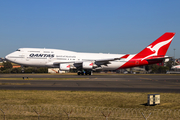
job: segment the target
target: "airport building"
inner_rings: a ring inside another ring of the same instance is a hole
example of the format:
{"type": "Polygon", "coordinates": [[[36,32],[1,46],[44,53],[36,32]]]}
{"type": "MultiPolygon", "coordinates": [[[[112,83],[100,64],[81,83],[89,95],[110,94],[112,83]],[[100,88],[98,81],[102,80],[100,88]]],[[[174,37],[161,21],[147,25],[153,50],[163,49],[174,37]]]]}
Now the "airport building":
{"type": "Polygon", "coordinates": [[[60,71],[59,68],[48,68],[48,73],[66,73],[66,71],[60,71]]]}

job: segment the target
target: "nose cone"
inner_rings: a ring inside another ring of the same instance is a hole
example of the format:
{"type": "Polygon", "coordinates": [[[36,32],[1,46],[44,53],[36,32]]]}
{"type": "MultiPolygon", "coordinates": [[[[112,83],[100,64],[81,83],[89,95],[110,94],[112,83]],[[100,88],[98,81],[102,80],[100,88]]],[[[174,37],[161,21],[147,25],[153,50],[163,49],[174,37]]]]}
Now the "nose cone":
{"type": "Polygon", "coordinates": [[[8,57],[8,55],[6,55],[5,58],[6,60],[8,57]]]}
{"type": "Polygon", "coordinates": [[[5,59],[12,62],[15,56],[14,57],[14,53],[15,52],[11,53],[5,56],[5,59]]]}
{"type": "Polygon", "coordinates": [[[11,54],[9,54],[5,56],[5,60],[9,60],[10,57],[8,56],[11,54]]]}
{"type": "Polygon", "coordinates": [[[8,60],[8,55],[7,56],[6,54],[5,59],[8,60]]]}

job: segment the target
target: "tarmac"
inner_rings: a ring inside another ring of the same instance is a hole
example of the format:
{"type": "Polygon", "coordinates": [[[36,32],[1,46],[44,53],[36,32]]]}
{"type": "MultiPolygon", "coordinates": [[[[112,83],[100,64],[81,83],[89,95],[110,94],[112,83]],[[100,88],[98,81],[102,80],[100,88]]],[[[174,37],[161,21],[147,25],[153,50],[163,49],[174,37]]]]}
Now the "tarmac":
{"type": "Polygon", "coordinates": [[[160,75],[156,75],[152,74],[153,75],[140,74],[142,75],[134,74],[136,75],[130,74],[125,74],[127,75],[121,74],[122,75],[117,74],[97,75],[87,76],[69,75],[65,75],[57,74],[59,75],[39,74],[0,74],[0,89],[3,90],[50,90],[81,91],[103,91],[124,92],[153,92],[176,93],[180,93],[180,75],[168,75],[164,74],[160,75]],[[9,80],[12,78],[18,78],[18,80],[9,80]]]}

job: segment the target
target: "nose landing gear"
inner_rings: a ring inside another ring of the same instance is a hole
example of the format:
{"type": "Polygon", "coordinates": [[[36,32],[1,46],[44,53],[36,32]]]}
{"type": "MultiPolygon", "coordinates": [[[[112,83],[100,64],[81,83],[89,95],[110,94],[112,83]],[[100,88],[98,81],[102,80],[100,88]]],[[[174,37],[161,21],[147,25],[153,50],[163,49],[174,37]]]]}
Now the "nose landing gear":
{"type": "Polygon", "coordinates": [[[79,71],[78,70],[77,75],[92,75],[92,71],[79,71]]]}

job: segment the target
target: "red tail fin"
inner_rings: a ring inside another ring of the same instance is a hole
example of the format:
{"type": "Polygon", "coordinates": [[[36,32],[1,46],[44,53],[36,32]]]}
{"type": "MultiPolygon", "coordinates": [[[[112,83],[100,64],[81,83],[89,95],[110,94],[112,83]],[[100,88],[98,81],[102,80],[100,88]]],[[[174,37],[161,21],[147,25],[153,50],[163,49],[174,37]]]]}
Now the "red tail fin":
{"type": "Polygon", "coordinates": [[[140,58],[145,59],[149,57],[154,56],[164,57],[168,49],[175,34],[176,33],[172,33],[168,32],[164,34],[152,43],[147,47],[144,49],[134,57],[136,58],[140,58]]]}
{"type": "Polygon", "coordinates": [[[136,66],[140,66],[145,65],[158,63],[162,62],[167,51],[175,34],[176,33],[170,33],[168,32],[164,34],[152,43],[147,47],[137,54],[135,55],[127,62],[117,69],[132,67],[136,66]]]}

